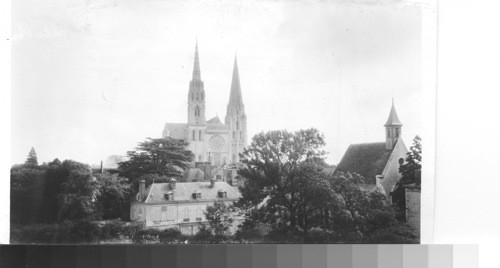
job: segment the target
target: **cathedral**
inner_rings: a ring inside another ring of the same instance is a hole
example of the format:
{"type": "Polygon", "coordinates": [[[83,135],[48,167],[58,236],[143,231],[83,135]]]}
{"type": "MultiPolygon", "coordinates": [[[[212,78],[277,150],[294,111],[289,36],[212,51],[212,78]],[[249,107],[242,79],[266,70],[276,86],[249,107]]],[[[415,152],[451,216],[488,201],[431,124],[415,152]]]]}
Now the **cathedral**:
{"type": "Polygon", "coordinates": [[[189,142],[189,150],[193,152],[194,156],[194,163],[200,163],[207,164],[215,167],[220,166],[233,165],[239,162],[239,153],[243,153],[243,149],[247,144],[247,121],[242,96],[237,61],[235,56],[229,99],[224,124],[218,116],[206,120],[206,108],[204,83],[201,78],[201,73],[198,46],[196,43],[195,50],[194,66],[187,96],[187,123],[166,123],[162,135],[163,138],[168,137],[185,140],[189,142]]]}

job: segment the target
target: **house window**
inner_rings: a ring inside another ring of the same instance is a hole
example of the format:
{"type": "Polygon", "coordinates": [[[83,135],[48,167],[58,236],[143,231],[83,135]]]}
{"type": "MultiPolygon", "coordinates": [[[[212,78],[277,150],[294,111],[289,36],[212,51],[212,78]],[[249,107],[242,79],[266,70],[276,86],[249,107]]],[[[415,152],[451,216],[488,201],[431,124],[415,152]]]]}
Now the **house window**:
{"type": "Polygon", "coordinates": [[[202,221],[202,218],[201,217],[197,217],[196,220],[197,221],[202,221]]]}
{"type": "Polygon", "coordinates": [[[194,194],[192,195],[194,199],[201,199],[201,193],[199,192],[194,192],[196,193],[192,193],[194,194]]]}
{"type": "Polygon", "coordinates": [[[219,190],[218,193],[219,197],[222,198],[227,198],[227,192],[223,190],[219,190]]]}
{"type": "Polygon", "coordinates": [[[164,195],[164,196],[166,200],[173,201],[173,192],[169,192],[164,195]]]}
{"type": "Polygon", "coordinates": [[[183,222],[189,222],[191,220],[189,218],[185,218],[184,217],[183,222]]]}

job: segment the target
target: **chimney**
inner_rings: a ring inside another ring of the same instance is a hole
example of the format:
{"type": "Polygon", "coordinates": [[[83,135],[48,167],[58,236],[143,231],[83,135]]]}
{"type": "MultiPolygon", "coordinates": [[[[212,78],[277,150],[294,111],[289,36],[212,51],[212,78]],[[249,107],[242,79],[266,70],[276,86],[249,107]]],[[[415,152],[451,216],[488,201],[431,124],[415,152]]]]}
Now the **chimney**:
{"type": "Polygon", "coordinates": [[[146,194],[145,191],[145,187],[146,181],[144,180],[140,180],[139,185],[139,193],[140,199],[144,198],[145,194],[146,194]]]}
{"type": "Polygon", "coordinates": [[[216,179],[212,177],[210,181],[210,188],[214,188],[215,187],[215,183],[216,179]]]}
{"type": "Polygon", "coordinates": [[[172,178],[170,181],[170,186],[172,190],[175,190],[176,188],[176,182],[177,182],[175,178],[172,178]]]}

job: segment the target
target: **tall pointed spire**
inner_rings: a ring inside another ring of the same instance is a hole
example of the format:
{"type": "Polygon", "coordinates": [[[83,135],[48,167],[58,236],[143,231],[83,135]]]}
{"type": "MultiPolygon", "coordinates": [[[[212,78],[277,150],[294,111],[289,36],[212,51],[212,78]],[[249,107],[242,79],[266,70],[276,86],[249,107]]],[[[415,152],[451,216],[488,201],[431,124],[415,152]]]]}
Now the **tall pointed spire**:
{"type": "Polygon", "coordinates": [[[402,126],[402,124],[399,119],[397,114],[396,111],[394,103],[394,99],[392,99],[392,106],[391,108],[389,117],[385,125],[383,126],[402,126]]]}
{"type": "Polygon", "coordinates": [[[228,109],[230,107],[238,106],[242,106],[243,102],[242,98],[239,74],[236,54],[235,56],[233,70],[232,81],[231,85],[230,96],[228,105],[228,109]]]}
{"type": "Polygon", "coordinates": [[[197,80],[201,79],[201,75],[199,59],[198,49],[197,38],[196,40],[195,51],[195,55],[193,71],[193,80],[197,80]]]}

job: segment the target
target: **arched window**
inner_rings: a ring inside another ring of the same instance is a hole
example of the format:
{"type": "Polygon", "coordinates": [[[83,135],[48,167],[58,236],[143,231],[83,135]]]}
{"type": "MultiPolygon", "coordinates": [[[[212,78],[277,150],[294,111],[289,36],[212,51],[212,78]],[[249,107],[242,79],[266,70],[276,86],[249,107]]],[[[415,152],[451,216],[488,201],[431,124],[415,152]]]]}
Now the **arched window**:
{"type": "Polygon", "coordinates": [[[201,100],[204,100],[204,93],[202,91],[201,96],[201,100]]]}
{"type": "Polygon", "coordinates": [[[195,115],[196,117],[200,116],[200,109],[197,105],[195,108],[195,115]]]}
{"type": "Polygon", "coordinates": [[[236,125],[237,130],[239,130],[239,120],[238,122],[237,120],[236,125]]]}
{"type": "Polygon", "coordinates": [[[399,137],[399,129],[397,128],[395,129],[396,133],[396,137],[399,137]]]}
{"type": "Polygon", "coordinates": [[[192,135],[192,140],[195,140],[195,130],[193,130],[192,135]]]}
{"type": "Polygon", "coordinates": [[[199,130],[199,140],[202,140],[202,132],[203,131],[199,130]]]}
{"type": "Polygon", "coordinates": [[[196,100],[199,100],[199,92],[197,92],[196,95],[196,100]]]}

